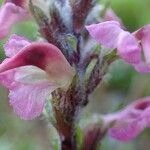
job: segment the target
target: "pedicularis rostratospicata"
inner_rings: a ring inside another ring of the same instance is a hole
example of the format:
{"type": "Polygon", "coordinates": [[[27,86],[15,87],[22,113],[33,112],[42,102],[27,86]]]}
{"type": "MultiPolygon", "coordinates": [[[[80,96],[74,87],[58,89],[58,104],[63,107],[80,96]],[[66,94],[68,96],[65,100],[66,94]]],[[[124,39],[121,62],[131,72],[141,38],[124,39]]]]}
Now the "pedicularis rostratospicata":
{"type": "Polygon", "coordinates": [[[2,39],[8,36],[12,27],[18,22],[31,20],[37,23],[40,36],[37,36],[37,41],[31,41],[25,38],[15,34],[11,35],[4,46],[5,54],[7,58],[0,64],[0,83],[9,89],[9,101],[14,110],[22,119],[31,120],[40,116],[45,108],[47,116],[53,116],[48,120],[56,129],[60,138],[59,147],[63,150],[74,150],[78,149],[89,150],[95,150],[98,144],[103,138],[105,134],[109,133],[112,137],[122,141],[126,141],[131,140],[137,136],[145,128],[150,126],[150,97],[142,98],[134,102],[122,110],[110,114],[97,116],[98,122],[91,122],[86,129],[81,129],[83,134],[82,140],[77,139],[78,123],[81,118],[79,114],[88,103],[89,96],[100,83],[107,72],[109,66],[117,59],[121,59],[130,64],[140,73],[150,73],[150,25],[146,25],[133,33],[126,31],[121,19],[119,19],[108,5],[102,6],[99,1],[93,0],[5,0],[0,10],[0,38],[2,39]],[[50,111],[50,104],[52,107],[52,111],[50,111]]]}

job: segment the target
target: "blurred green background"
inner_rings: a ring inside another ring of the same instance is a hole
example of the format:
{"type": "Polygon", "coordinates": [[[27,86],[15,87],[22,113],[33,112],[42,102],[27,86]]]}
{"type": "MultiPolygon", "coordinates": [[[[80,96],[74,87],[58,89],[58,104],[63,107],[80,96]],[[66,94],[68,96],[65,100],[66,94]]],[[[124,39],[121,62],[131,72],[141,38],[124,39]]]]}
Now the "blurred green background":
{"type": "MultiPolygon", "coordinates": [[[[85,118],[92,115],[94,113],[106,113],[111,112],[115,110],[120,107],[124,106],[128,103],[133,100],[141,97],[150,95],[150,75],[141,75],[135,72],[132,67],[128,65],[121,61],[117,61],[113,63],[109,69],[109,73],[107,74],[104,81],[100,87],[96,89],[91,98],[90,104],[86,107],[82,114],[85,118]]],[[[0,150],[46,150],[50,149],[50,143],[51,137],[49,136],[50,130],[47,124],[44,120],[42,116],[36,120],[30,121],[25,121],[21,120],[18,116],[16,116],[9,104],[7,96],[8,92],[5,88],[1,86],[0,89],[0,150]]],[[[111,0],[111,6],[118,16],[122,19],[124,24],[129,31],[133,31],[146,24],[150,23],[150,0],[111,0]]],[[[102,150],[113,150],[111,149],[120,150],[150,150],[150,132],[147,128],[141,135],[132,142],[124,143],[118,142],[106,136],[106,137],[102,144],[102,150]]],[[[27,22],[25,23],[21,23],[14,27],[12,33],[16,33],[24,36],[32,40],[36,40],[37,34],[37,28],[35,24],[31,22],[27,22]]],[[[2,44],[6,42],[4,40],[0,42],[0,60],[4,59],[2,44]]],[[[102,0],[103,4],[106,0],[102,0]]]]}

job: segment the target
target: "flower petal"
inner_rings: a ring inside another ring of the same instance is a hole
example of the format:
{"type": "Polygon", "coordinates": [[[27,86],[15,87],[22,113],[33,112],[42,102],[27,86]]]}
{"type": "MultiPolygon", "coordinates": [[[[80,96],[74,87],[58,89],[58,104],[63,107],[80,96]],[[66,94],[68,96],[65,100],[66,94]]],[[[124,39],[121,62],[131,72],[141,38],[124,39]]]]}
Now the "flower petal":
{"type": "Polygon", "coordinates": [[[16,82],[14,77],[15,77],[16,70],[14,69],[7,71],[0,74],[0,83],[9,89],[12,89],[16,87],[16,85],[17,87],[19,83],[16,82]]]}
{"type": "Polygon", "coordinates": [[[25,20],[26,19],[28,15],[27,11],[20,7],[15,5],[15,4],[8,2],[9,3],[5,3],[1,8],[0,13],[0,39],[1,39],[7,36],[9,33],[12,26],[19,21],[25,20]]]}
{"type": "Polygon", "coordinates": [[[56,87],[52,87],[52,86],[46,83],[45,84],[33,85],[20,85],[19,87],[12,90],[10,92],[9,96],[10,100],[10,104],[12,105],[14,110],[22,119],[29,120],[33,119],[37,117],[42,113],[44,106],[45,101],[48,96],[56,87]]]}
{"type": "Polygon", "coordinates": [[[29,0],[4,0],[4,3],[8,3],[9,2],[21,7],[24,7],[28,1],[29,0]]]}
{"type": "Polygon", "coordinates": [[[122,31],[121,27],[120,29],[120,24],[118,22],[114,21],[105,21],[107,22],[98,23],[100,24],[95,24],[87,26],[86,27],[86,28],[89,32],[92,37],[101,44],[107,48],[111,48],[112,49],[117,48],[117,43],[119,35],[122,31]]]}
{"type": "Polygon", "coordinates": [[[16,55],[20,50],[26,46],[30,45],[31,44],[28,39],[25,38],[17,35],[15,34],[11,36],[8,41],[4,46],[5,53],[7,57],[11,57],[16,55]]]}
{"type": "Polygon", "coordinates": [[[133,35],[128,32],[124,31],[122,31],[119,36],[117,46],[118,53],[126,62],[131,63],[138,63],[141,59],[141,50],[139,46],[137,41],[133,35]]]}
{"type": "Polygon", "coordinates": [[[117,124],[112,128],[109,130],[109,132],[110,136],[118,140],[125,141],[129,141],[133,139],[137,136],[143,131],[144,127],[142,124],[142,123],[134,121],[135,122],[133,122],[129,124],[127,124],[125,123],[121,125],[117,124]]]}
{"type": "Polygon", "coordinates": [[[135,69],[137,71],[141,73],[150,73],[150,66],[149,66],[144,62],[141,60],[139,63],[135,64],[133,64],[133,66],[135,69]]]}
{"type": "Polygon", "coordinates": [[[30,65],[35,66],[45,71],[46,71],[49,76],[49,80],[50,82],[54,82],[61,85],[65,85],[70,83],[70,79],[72,79],[74,72],[72,68],[64,56],[58,48],[48,43],[40,42],[36,42],[27,46],[24,48],[13,57],[8,60],[0,65],[0,73],[4,72],[5,71],[23,66],[28,66],[30,65]]]}
{"type": "Polygon", "coordinates": [[[19,77],[15,77],[24,69],[24,73],[29,69],[29,65],[26,69],[25,67],[21,68],[14,69],[1,73],[0,76],[0,82],[10,90],[9,99],[10,97],[10,104],[13,106],[14,110],[22,119],[29,120],[39,116],[41,113],[43,109],[45,101],[49,94],[59,86],[57,85],[52,83],[45,79],[39,80],[40,79],[36,77],[38,76],[31,76],[34,74],[28,72],[27,80],[25,76],[24,76],[20,79],[17,78],[19,77]],[[30,84],[28,83],[24,84],[23,82],[29,81],[34,79],[34,81],[30,84]],[[22,80],[24,79],[25,81],[22,80]]]}
{"type": "Polygon", "coordinates": [[[150,106],[150,97],[146,97],[135,101],[121,111],[111,114],[105,116],[105,121],[108,126],[111,125],[111,127],[109,130],[109,134],[113,137],[118,140],[124,141],[128,141],[131,140],[140,134],[146,127],[150,127],[150,106]]]}
{"type": "Polygon", "coordinates": [[[34,66],[25,66],[21,67],[9,70],[2,73],[0,73],[0,83],[9,89],[12,89],[21,84],[30,85],[34,85],[32,84],[36,85],[44,83],[50,83],[54,85],[52,86],[59,86],[54,82],[50,82],[48,77],[47,73],[40,69],[34,66]]]}
{"type": "Polygon", "coordinates": [[[150,64],[150,25],[145,25],[145,26],[141,28],[137,31],[134,33],[133,32],[134,35],[141,43],[143,50],[146,63],[146,64],[150,64]]]}

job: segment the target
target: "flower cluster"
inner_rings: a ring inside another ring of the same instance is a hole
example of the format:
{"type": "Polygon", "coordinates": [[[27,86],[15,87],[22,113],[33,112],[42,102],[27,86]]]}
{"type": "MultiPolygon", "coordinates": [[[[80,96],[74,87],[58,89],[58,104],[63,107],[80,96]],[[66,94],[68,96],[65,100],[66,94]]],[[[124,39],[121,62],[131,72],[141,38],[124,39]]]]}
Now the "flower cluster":
{"type": "MultiPolygon", "coordinates": [[[[88,13],[90,12],[90,7],[87,7],[87,12],[84,12],[83,9],[79,9],[70,5],[69,1],[66,1],[65,6],[61,8],[60,5],[56,5],[56,8],[60,9],[64,14],[59,13],[59,15],[56,15],[57,11],[53,12],[54,18],[50,19],[49,6],[52,2],[53,5],[56,2],[45,0],[44,2],[40,0],[33,0],[32,3],[36,3],[39,8],[44,5],[46,9],[41,8],[39,12],[42,10],[48,16],[44,21],[48,19],[49,22],[55,20],[53,27],[57,25],[56,23],[62,22],[58,25],[63,29],[53,31],[55,32],[59,31],[61,35],[58,36],[59,40],[53,39],[47,41],[56,41],[57,47],[55,45],[51,44],[44,40],[46,42],[33,42],[25,38],[15,34],[11,36],[4,46],[5,54],[7,58],[0,64],[0,83],[9,89],[9,95],[10,103],[15,111],[22,119],[29,120],[36,118],[42,113],[44,107],[45,101],[50,95],[54,91],[59,88],[64,91],[69,88],[73,80],[72,80],[75,75],[80,76],[76,79],[83,83],[76,83],[78,88],[75,88],[75,93],[79,95],[70,95],[71,98],[76,97],[76,99],[83,97],[88,97],[86,87],[80,84],[85,84],[80,80],[83,80],[86,70],[89,64],[83,65],[85,61],[81,55],[86,56],[78,48],[83,44],[75,46],[77,49],[71,53],[70,51],[66,54],[60,47],[64,49],[70,48],[68,43],[63,45],[63,39],[66,43],[68,32],[72,32],[71,37],[76,38],[77,44],[80,44],[82,41],[79,33],[82,28],[84,23],[83,19],[87,16],[90,21],[86,22],[92,22],[95,18],[89,19],[88,13]],[[77,10],[83,12],[83,16],[71,15],[77,10]],[[65,11],[65,7],[69,13],[73,13],[68,15],[65,11]],[[62,19],[63,14],[69,18],[62,19]],[[86,95],[80,95],[82,90],[86,95]],[[67,55],[72,55],[68,60],[67,55]],[[74,60],[69,62],[68,62],[70,58],[74,60]],[[76,23],[72,20],[76,18],[76,23]],[[62,45],[58,48],[59,44],[62,45]],[[66,27],[69,30],[65,30],[66,27]]],[[[138,30],[132,33],[125,31],[122,21],[118,18],[112,10],[108,8],[103,18],[103,22],[86,26],[86,28],[93,39],[95,39],[102,46],[112,51],[116,50],[118,56],[126,62],[132,65],[140,73],[150,73],[150,55],[149,51],[150,47],[150,25],[146,25],[138,30]]],[[[150,97],[144,98],[134,102],[121,111],[103,116],[103,120],[111,136],[119,140],[126,141],[130,140],[134,138],[147,127],[150,127],[150,97]]],[[[3,5],[0,10],[0,39],[7,37],[13,25],[14,25],[18,22],[27,20],[32,18],[29,9],[29,0],[5,0],[3,5]]],[[[98,81],[103,78],[102,77],[92,78],[91,82],[98,81]]],[[[90,78],[94,73],[97,75],[105,74],[98,70],[97,72],[92,72],[90,78]]],[[[46,32],[44,27],[42,25],[42,28],[45,32],[48,37],[52,33],[46,32]]],[[[89,2],[89,6],[93,7],[93,3],[89,2]]],[[[70,105],[74,102],[70,102],[67,108],[70,108],[70,105]]],[[[62,112],[68,112],[70,111],[63,110],[62,112]]],[[[77,104],[81,104],[81,102],[76,102],[77,104]]],[[[38,19],[44,19],[39,17],[38,19]]],[[[98,60],[97,62],[102,62],[98,60]]],[[[51,29],[48,25],[49,29],[51,29]]]]}
{"type": "MultiPolygon", "coordinates": [[[[86,26],[86,28],[91,36],[100,44],[111,51],[115,49],[116,49],[117,53],[121,59],[130,64],[135,68],[135,70],[141,73],[149,73],[150,71],[150,64],[149,66],[150,58],[150,25],[146,25],[141,28],[138,30],[132,33],[125,31],[123,26],[121,20],[118,19],[113,12],[109,11],[108,12],[106,18],[105,17],[106,21],[97,24],[93,24],[88,26],[86,26]],[[144,59],[143,57],[144,54],[144,59]]],[[[110,127],[109,131],[110,135],[115,138],[122,141],[128,141],[134,138],[142,132],[146,127],[150,127],[150,121],[149,123],[150,114],[149,116],[150,104],[150,98],[148,97],[146,98],[140,99],[134,102],[124,109],[124,110],[104,116],[105,124],[109,129],[110,127]]]]}

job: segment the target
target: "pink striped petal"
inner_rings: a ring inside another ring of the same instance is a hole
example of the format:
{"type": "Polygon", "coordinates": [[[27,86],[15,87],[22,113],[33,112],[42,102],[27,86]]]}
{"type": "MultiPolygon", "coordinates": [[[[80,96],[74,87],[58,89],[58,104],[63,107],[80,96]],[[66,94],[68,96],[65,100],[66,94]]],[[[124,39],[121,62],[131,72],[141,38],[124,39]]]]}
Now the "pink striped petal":
{"type": "Polygon", "coordinates": [[[23,119],[28,120],[34,119],[34,118],[39,116],[42,113],[45,102],[51,92],[57,88],[59,86],[48,81],[48,77],[47,79],[42,78],[42,79],[37,78],[36,73],[37,73],[36,71],[33,77],[33,71],[32,73],[28,73],[30,72],[26,70],[30,68],[28,66],[27,68],[23,67],[24,68],[19,68],[10,70],[2,73],[0,75],[0,83],[7,87],[10,91],[9,97],[10,101],[10,103],[13,107],[14,111],[23,119]],[[23,71],[23,73],[27,73],[22,77],[19,77],[22,79],[18,79],[18,74],[21,74],[21,71],[23,71]],[[31,81],[33,82],[29,84],[29,81],[31,81]],[[23,80],[24,78],[24,82],[23,80]]]}
{"type": "Polygon", "coordinates": [[[35,85],[21,85],[18,87],[10,91],[9,97],[10,99],[10,103],[12,106],[14,110],[22,119],[29,120],[33,119],[37,117],[42,113],[44,106],[46,98],[48,98],[49,94],[57,87],[54,87],[47,83],[43,84],[35,85]]]}
{"type": "Polygon", "coordinates": [[[17,35],[15,34],[13,35],[12,35],[4,46],[5,53],[7,57],[11,57],[14,56],[22,49],[26,46],[30,45],[31,44],[28,39],[25,38],[17,35]]]}
{"type": "Polygon", "coordinates": [[[9,3],[5,3],[1,8],[0,13],[0,39],[1,39],[7,36],[9,33],[12,26],[19,21],[25,20],[26,19],[28,15],[27,11],[20,7],[15,5],[15,4],[8,2],[9,3]]]}
{"type": "Polygon", "coordinates": [[[122,31],[121,27],[120,29],[120,24],[118,22],[114,21],[105,21],[107,22],[98,23],[100,24],[95,24],[87,26],[86,27],[86,28],[91,36],[98,42],[107,48],[108,48],[112,49],[117,48],[117,44],[119,35],[122,31]]]}

